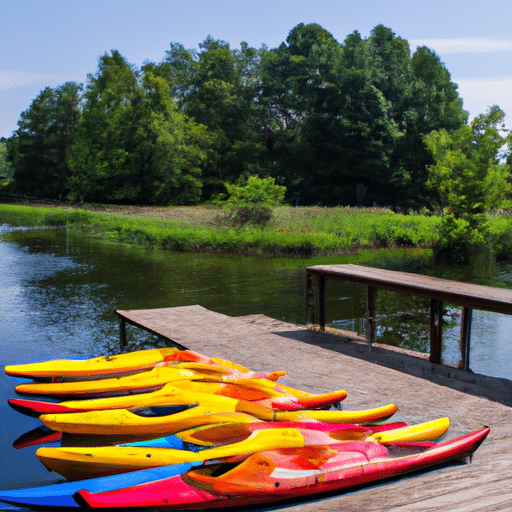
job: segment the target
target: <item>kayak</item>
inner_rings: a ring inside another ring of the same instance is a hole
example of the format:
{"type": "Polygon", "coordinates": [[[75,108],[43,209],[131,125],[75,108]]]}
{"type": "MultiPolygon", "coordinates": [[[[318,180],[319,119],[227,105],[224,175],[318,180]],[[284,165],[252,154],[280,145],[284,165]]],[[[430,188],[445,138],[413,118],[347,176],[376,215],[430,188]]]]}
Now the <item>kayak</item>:
{"type": "Polygon", "coordinates": [[[185,463],[154,468],[100,478],[68,482],[11,490],[0,491],[0,501],[18,506],[46,508],[55,507],[76,508],[80,506],[73,497],[78,491],[85,489],[91,492],[103,492],[140,484],[153,482],[160,479],[184,473],[198,463],[185,463]]]}
{"type": "Polygon", "coordinates": [[[44,414],[39,417],[43,424],[52,430],[72,434],[83,434],[99,436],[141,436],[146,439],[173,433],[198,426],[217,423],[242,422],[255,422],[259,418],[250,413],[262,413],[268,417],[272,417],[272,410],[266,408],[253,403],[234,400],[229,404],[223,404],[217,407],[189,404],[162,406],[152,406],[129,409],[119,409],[59,414],[44,414]]]}
{"type": "Polygon", "coordinates": [[[25,383],[17,385],[15,389],[18,394],[42,395],[55,397],[88,398],[97,398],[118,396],[137,393],[146,393],[160,389],[166,384],[172,382],[183,389],[207,392],[205,388],[210,387],[214,394],[220,394],[252,400],[259,400],[289,394],[306,400],[307,396],[314,403],[314,395],[307,392],[281,385],[266,377],[260,377],[267,374],[256,374],[239,372],[225,367],[203,363],[179,363],[171,366],[159,366],[145,372],[113,378],[97,380],[43,383],[25,383]],[[198,381],[194,386],[188,386],[184,381],[198,381]],[[201,386],[204,382],[210,386],[201,386]]]}
{"type": "Polygon", "coordinates": [[[70,359],[56,359],[47,361],[15,365],[5,365],[5,373],[10,376],[37,379],[45,378],[49,379],[63,377],[88,377],[94,375],[120,375],[135,371],[143,371],[158,365],[164,364],[167,358],[180,351],[174,347],[158,349],[151,349],[131,352],[126,354],[108,355],[84,360],[70,359]]]}
{"type": "MultiPolygon", "coordinates": [[[[205,363],[185,362],[172,365],[158,366],[144,372],[105,379],[80,381],[23,383],[16,386],[16,392],[22,394],[33,394],[60,397],[98,398],[108,396],[117,396],[130,393],[142,393],[158,389],[167,383],[173,381],[199,379],[221,381],[223,377],[231,376],[230,382],[251,381],[254,374],[241,372],[224,367],[205,363]]],[[[268,382],[275,384],[269,378],[268,382]]],[[[261,377],[255,377],[257,381],[261,377]]]]}
{"type": "MultiPolygon", "coordinates": [[[[18,449],[41,444],[67,447],[90,446],[110,446],[115,444],[141,446],[153,446],[170,447],[183,449],[184,445],[191,444],[199,447],[217,445],[228,440],[241,439],[246,437],[256,430],[264,428],[305,428],[323,431],[344,430],[350,430],[354,432],[354,440],[360,439],[360,431],[368,435],[385,430],[398,429],[409,425],[404,421],[372,425],[345,424],[320,422],[315,420],[309,421],[274,422],[264,421],[254,418],[253,423],[235,423],[237,422],[207,424],[177,432],[164,437],[146,436],[102,436],[63,434],[52,430],[42,425],[23,434],[13,442],[13,448],[18,449]]],[[[446,431],[448,427],[448,421],[446,421],[446,431]]],[[[433,435],[430,439],[436,439],[433,435]]]]}
{"type": "Polygon", "coordinates": [[[160,389],[152,392],[104,398],[66,401],[60,403],[16,398],[8,399],[9,405],[17,411],[27,415],[37,417],[42,414],[80,412],[96,410],[139,407],[143,405],[147,406],[200,403],[204,405],[220,403],[237,398],[248,400],[256,398],[255,402],[268,407],[283,410],[296,410],[305,408],[326,407],[336,404],[346,398],[347,392],[342,390],[316,395],[308,394],[297,397],[286,392],[292,388],[283,388],[274,383],[270,386],[266,386],[266,382],[261,379],[251,379],[237,384],[226,384],[210,382],[195,382],[197,391],[192,391],[193,386],[186,386],[189,390],[179,387],[179,382],[173,382],[166,384],[160,389]],[[260,393],[257,388],[266,390],[260,393]],[[265,388],[261,385],[260,380],[265,384],[265,388]]]}
{"type": "Polygon", "coordinates": [[[202,465],[179,475],[105,492],[89,491],[85,487],[74,496],[76,500],[93,508],[123,508],[127,507],[146,508],[205,508],[252,505],[305,496],[357,486],[446,463],[472,455],[488,435],[490,429],[486,427],[469,434],[440,443],[400,443],[388,445],[362,441],[345,442],[335,445],[265,451],[252,454],[237,465],[229,464],[202,465]]]}
{"type": "MultiPolygon", "coordinates": [[[[35,379],[39,380],[44,379],[63,380],[85,380],[126,375],[146,371],[156,366],[184,362],[195,362],[221,366],[245,373],[251,372],[248,368],[230,361],[215,357],[209,357],[192,350],[180,350],[175,347],[168,347],[136,351],[81,360],[75,359],[57,359],[40,362],[5,366],[5,373],[10,376],[35,379]]],[[[274,372],[270,375],[277,379],[287,372],[274,372]]]]}
{"type": "Polygon", "coordinates": [[[386,419],[396,413],[397,407],[393,404],[366,410],[347,411],[328,410],[277,411],[251,402],[239,400],[232,402],[228,410],[225,404],[217,409],[196,404],[188,404],[169,406],[159,406],[129,409],[117,409],[58,414],[43,414],[38,418],[52,430],[74,434],[115,435],[140,435],[149,437],[172,433],[189,428],[210,423],[231,422],[236,421],[240,413],[252,419],[241,421],[252,422],[257,419],[271,421],[289,421],[314,420],[332,423],[366,423],[386,419]]]}
{"type": "Polygon", "coordinates": [[[69,480],[85,479],[123,473],[153,467],[192,462],[199,462],[230,458],[237,460],[255,452],[281,448],[296,448],[305,446],[305,441],[302,434],[298,429],[290,428],[275,428],[256,431],[247,438],[241,441],[198,451],[171,448],[127,446],[72,448],[61,448],[45,447],[37,449],[36,456],[48,470],[57,472],[69,480]]]}
{"type": "MultiPolygon", "coordinates": [[[[448,427],[448,419],[445,418],[414,426],[372,431],[369,427],[347,426],[322,430],[309,428],[301,428],[299,422],[295,422],[292,427],[284,427],[278,423],[264,425],[260,423],[255,427],[247,429],[250,433],[243,438],[239,435],[243,429],[228,432],[235,436],[223,439],[217,446],[200,448],[196,445],[192,446],[188,443],[178,443],[172,436],[151,442],[133,443],[117,446],[63,448],[45,447],[37,449],[36,455],[47,469],[58,473],[70,480],[104,476],[153,467],[188,462],[207,461],[212,464],[212,460],[276,448],[327,445],[343,441],[364,440],[376,442],[419,441],[439,437],[445,433],[448,427]]],[[[231,458],[230,463],[238,460],[231,458]]]]}
{"type": "MultiPolygon", "coordinates": [[[[254,431],[281,428],[293,428],[319,431],[324,432],[334,432],[337,436],[341,431],[344,440],[360,440],[371,436],[376,433],[391,430],[398,430],[409,426],[404,422],[397,422],[375,425],[343,424],[329,423],[314,421],[271,422],[267,421],[257,421],[252,423],[231,423],[207,425],[197,427],[178,432],[174,434],[160,438],[124,443],[118,446],[144,446],[167,447],[183,449],[191,449],[190,445],[196,451],[206,447],[216,446],[248,438],[254,431]]],[[[439,436],[427,438],[432,440],[441,436],[448,428],[448,422],[446,417],[446,424],[443,419],[437,420],[439,428],[439,436]]],[[[431,435],[435,435],[433,429],[431,435]]]]}
{"type": "MultiPolygon", "coordinates": [[[[265,422],[219,424],[205,426],[178,432],[174,437],[180,438],[182,442],[202,446],[215,445],[230,440],[248,437],[251,433],[261,429],[284,428],[310,429],[328,433],[333,438],[347,440],[361,440],[365,439],[383,443],[399,440],[404,441],[428,441],[437,440],[447,432],[449,427],[449,420],[446,416],[438,419],[411,426],[404,422],[398,422],[372,425],[330,423],[315,421],[265,422]]],[[[166,438],[138,443],[141,445],[165,443],[166,438]]],[[[137,443],[129,443],[133,446],[137,443]]]]}
{"type": "MultiPolygon", "coordinates": [[[[124,376],[97,380],[43,383],[23,383],[16,386],[16,392],[22,394],[33,394],[60,397],[65,396],[90,397],[115,396],[132,393],[141,393],[155,390],[160,388],[165,384],[174,380],[198,378],[204,376],[206,371],[211,376],[213,371],[218,374],[227,373],[223,368],[211,365],[192,368],[175,366],[163,366],[155,367],[145,372],[124,376]]],[[[199,363],[183,363],[187,365],[199,363]]]]}

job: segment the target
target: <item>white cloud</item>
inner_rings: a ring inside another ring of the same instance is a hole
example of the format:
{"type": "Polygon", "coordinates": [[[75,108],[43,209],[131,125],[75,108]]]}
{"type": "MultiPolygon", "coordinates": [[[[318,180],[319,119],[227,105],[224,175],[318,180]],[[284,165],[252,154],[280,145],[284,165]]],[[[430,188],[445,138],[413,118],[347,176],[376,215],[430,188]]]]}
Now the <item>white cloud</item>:
{"type": "Polygon", "coordinates": [[[486,112],[490,106],[497,105],[508,115],[507,118],[512,123],[512,77],[506,78],[472,79],[472,80],[452,78],[452,81],[458,85],[459,94],[464,103],[464,109],[469,111],[471,119],[478,115],[486,112]]]}
{"type": "Polygon", "coordinates": [[[51,86],[55,86],[64,83],[71,79],[57,75],[48,75],[17,71],[0,71],[0,90],[18,87],[40,84],[51,86]]]}
{"type": "Polygon", "coordinates": [[[512,41],[508,40],[503,40],[484,38],[462,38],[460,39],[431,39],[411,40],[409,41],[411,49],[421,46],[426,46],[434,50],[439,53],[446,53],[487,52],[512,51],[512,41]]]}

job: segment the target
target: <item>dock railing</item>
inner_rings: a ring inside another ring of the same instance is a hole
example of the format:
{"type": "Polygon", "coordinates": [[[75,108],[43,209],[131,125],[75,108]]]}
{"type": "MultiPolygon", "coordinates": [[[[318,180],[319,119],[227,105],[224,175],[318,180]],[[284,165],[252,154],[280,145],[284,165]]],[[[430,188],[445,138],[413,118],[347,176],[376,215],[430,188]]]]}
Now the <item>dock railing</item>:
{"type": "Polygon", "coordinates": [[[459,367],[464,370],[470,370],[470,349],[472,310],[476,309],[512,315],[512,290],[494,287],[466,283],[411,273],[395,271],[352,264],[345,265],[320,265],[307,267],[307,309],[311,314],[313,324],[318,324],[320,330],[325,330],[326,320],[326,278],[357,283],[367,286],[367,344],[370,351],[372,343],[376,341],[376,324],[377,290],[382,289],[414,295],[430,299],[430,362],[442,364],[442,325],[443,303],[448,302],[455,305],[462,306],[460,340],[461,357],[459,367]]]}

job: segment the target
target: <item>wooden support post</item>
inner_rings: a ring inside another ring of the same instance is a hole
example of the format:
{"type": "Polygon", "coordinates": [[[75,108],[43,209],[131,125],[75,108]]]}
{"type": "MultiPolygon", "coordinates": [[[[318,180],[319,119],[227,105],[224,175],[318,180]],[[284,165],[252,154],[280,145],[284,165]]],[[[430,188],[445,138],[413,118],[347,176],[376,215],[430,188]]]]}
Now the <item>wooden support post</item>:
{"type": "Polygon", "coordinates": [[[367,305],[367,344],[369,349],[371,350],[371,345],[376,339],[376,306],[377,288],[369,286],[368,285],[367,305]]]}
{"type": "Polygon", "coordinates": [[[441,363],[442,347],[442,316],[443,302],[436,299],[431,299],[430,318],[430,362],[439,364],[441,363]]]}
{"type": "Polygon", "coordinates": [[[314,326],[315,324],[317,302],[313,285],[313,276],[308,271],[307,275],[306,290],[306,323],[309,323],[314,326]]]}
{"type": "Polygon", "coordinates": [[[460,369],[467,371],[471,368],[469,367],[470,361],[470,341],[471,333],[472,313],[472,309],[468,307],[464,307],[462,312],[461,323],[460,339],[459,346],[461,354],[461,359],[458,365],[460,369]]]}
{"type": "Polygon", "coordinates": [[[321,331],[325,331],[326,306],[325,280],[325,276],[321,275],[318,278],[318,292],[319,326],[321,331]]]}
{"type": "Polygon", "coordinates": [[[125,349],[127,341],[126,334],[126,322],[124,318],[120,317],[120,340],[121,352],[125,349]]]}

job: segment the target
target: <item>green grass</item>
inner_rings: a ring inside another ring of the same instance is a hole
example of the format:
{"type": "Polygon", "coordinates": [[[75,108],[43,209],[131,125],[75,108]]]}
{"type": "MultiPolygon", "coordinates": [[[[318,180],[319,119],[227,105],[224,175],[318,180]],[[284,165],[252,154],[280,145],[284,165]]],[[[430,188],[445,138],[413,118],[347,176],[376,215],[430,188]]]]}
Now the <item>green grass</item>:
{"type": "Polygon", "coordinates": [[[281,207],[276,209],[272,221],[265,227],[246,227],[239,229],[224,226],[218,222],[219,208],[174,208],[141,210],[116,208],[112,210],[59,207],[15,205],[0,205],[0,222],[15,226],[65,226],[85,230],[95,236],[133,243],[157,246],[171,250],[282,254],[300,254],[307,255],[344,253],[358,248],[409,246],[429,247],[436,239],[438,219],[434,217],[396,215],[389,211],[346,208],[299,208],[281,207]]]}
{"type": "MultiPolygon", "coordinates": [[[[240,253],[244,254],[301,255],[305,256],[345,254],[362,249],[404,247],[430,248],[438,238],[439,217],[419,215],[398,215],[386,209],[370,209],[342,207],[332,208],[310,207],[299,208],[281,207],[275,209],[272,220],[264,227],[247,227],[236,229],[219,223],[220,208],[210,207],[172,207],[166,208],[102,206],[67,207],[14,205],[0,204],[0,224],[6,223],[12,226],[62,226],[84,230],[94,236],[126,242],[160,247],[165,249],[181,251],[240,253]]],[[[504,233],[509,233],[511,222],[508,217],[492,219],[495,238],[503,241],[504,233]]]]}

